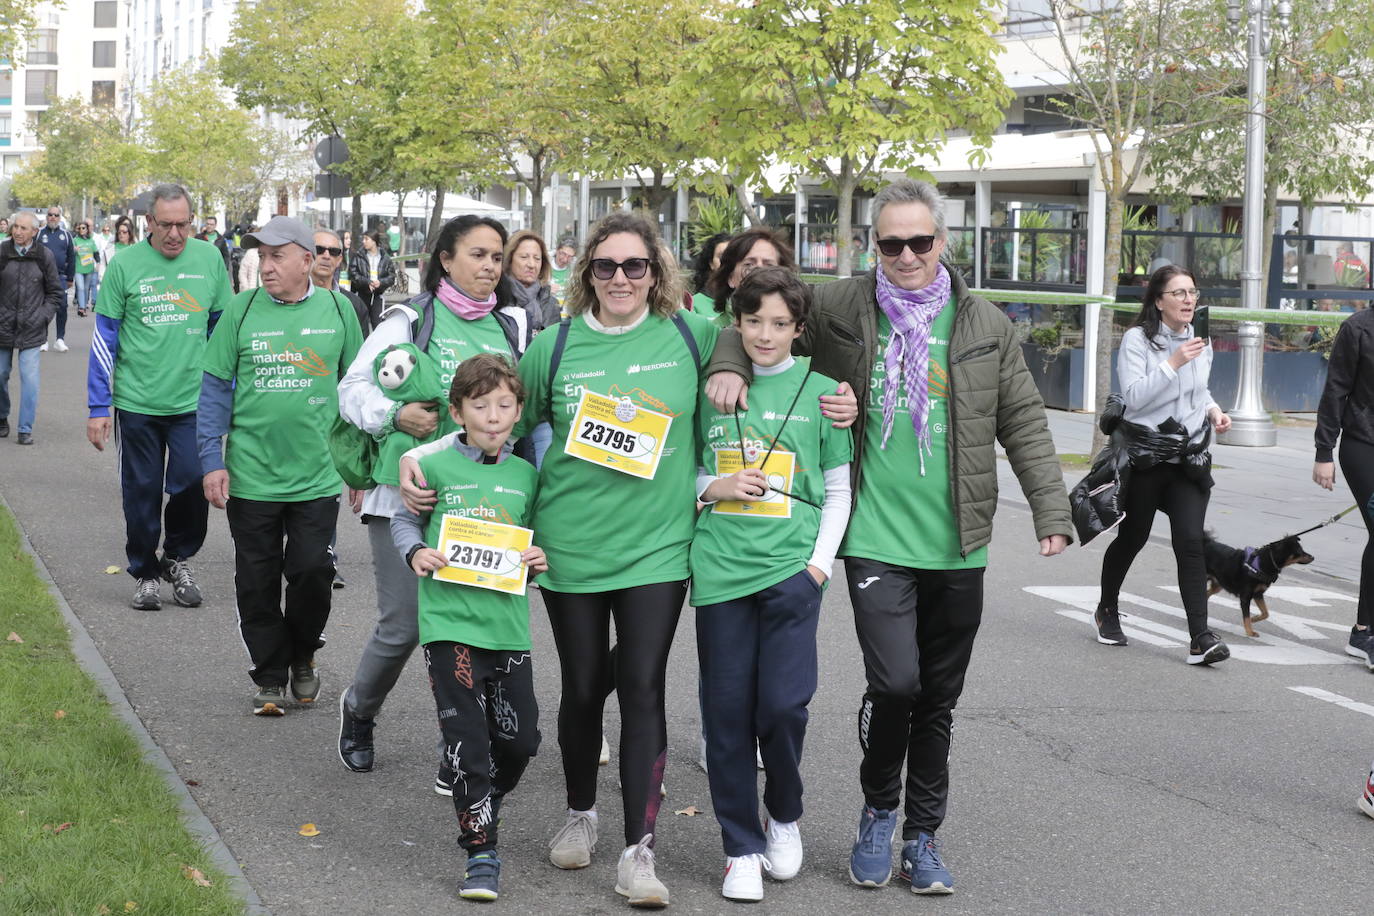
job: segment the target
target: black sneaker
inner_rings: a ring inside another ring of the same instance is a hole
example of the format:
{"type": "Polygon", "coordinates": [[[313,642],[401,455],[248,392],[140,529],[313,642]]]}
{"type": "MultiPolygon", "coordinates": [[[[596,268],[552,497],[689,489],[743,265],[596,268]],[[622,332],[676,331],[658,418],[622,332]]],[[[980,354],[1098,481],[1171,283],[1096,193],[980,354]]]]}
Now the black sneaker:
{"type": "Polygon", "coordinates": [[[17,436],[17,444],[22,445],[31,445],[34,443],[34,439],[31,433],[20,431],[17,436]]]}
{"type": "Polygon", "coordinates": [[[442,762],[436,775],[434,790],[437,795],[448,797],[453,797],[453,784],[455,780],[455,772],[446,762],[442,762]]]}
{"type": "Polygon", "coordinates": [[[0,419],[0,438],[8,437],[10,432],[10,426],[7,419],[0,419]]]}
{"type": "Polygon", "coordinates": [[[1128,641],[1120,625],[1120,614],[1116,607],[1099,606],[1094,613],[1094,621],[1097,627],[1098,637],[1098,642],[1105,645],[1126,646],[1128,641]]]}
{"type": "Polygon", "coordinates": [[[1370,670],[1374,672],[1374,636],[1369,629],[1362,630],[1357,627],[1352,628],[1349,640],[1345,650],[1346,654],[1363,662],[1370,670]]]}
{"type": "Polygon", "coordinates": [[[373,740],[374,719],[365,719],[354,715],[349,709],[347,703],[348,690],[341,691],[340,704],[340,735],[338,745],[339,756],[343,764],[352,772],[370,772],[373,768],[374,753],[373,740]]]}
{"type": "Polygon", "coordinates": [[[148,611],[157,611],[161,609],[160,586],[160,580],[156,578],[139,579],[131,603],[132,609],[148,611]]]}
{"type": "Polygon", "coordinates": [[[291,692],[296,701],[303,704],[313,703],[318,696],[321,686],[321,681],[318,670],[313,667],[313,657],[304,661],[290,665],[290,686],[291,692]]]}
{"type": "Polygon", "coordinates": [[[1223,661],[1230,657],[1229,648],[1210,630],[1205,632],[1192,641],[1187,663],[1194,665],[1209,665],[1223,661]]]}
{"type": "Polygon", "coordinates": [[[337,590],[345,588],[346,583],[340,572],[336,569],[333,575],[332,584],[333,589],[337,590]]]}
{"type": "Polygon", "coordinates": [[[177,560],[164,556],[161,561],[161,577],[172,584],[174,599],[177,604],[184,607],[197,607],[201,605],[203,598],[200,590],[192,575],[188,564],[182,560],[177,560]]]}

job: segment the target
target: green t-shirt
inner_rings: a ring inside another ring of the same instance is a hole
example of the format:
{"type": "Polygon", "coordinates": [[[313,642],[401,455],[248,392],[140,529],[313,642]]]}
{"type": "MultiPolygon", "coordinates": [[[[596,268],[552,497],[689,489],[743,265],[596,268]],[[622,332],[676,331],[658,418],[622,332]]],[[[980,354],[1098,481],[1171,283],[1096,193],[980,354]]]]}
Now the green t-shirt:
{"type": "MultiPolygon", "coordinates": [[[[551,566],[540,585],[559,592],[592,592],[687,579],[694,510],[695,420],[698,398],[698,375],[684,338],[672,321],[650,314],[640,325],[623,334],[607,334],[591,329],[580,315],[572,319],[556,380],[551,384],[548,372],[557,329],[538,334],[520,362],[519,373],[528,393],[525,410],[515,432],[523,436],[541,421],[551,421],[554,441],[544,458],[535,523],[551,566]],[[654,479],[650,481],[567,455],[564,451],[583,388],[673,416],[654,479]]],[[[680,313],[696,342],[703,367],[708,364],[719,332],[710,322],[688,311],[680,313]]]]}
{"type": "Polygon", "coordinates": [[[391,253],[395,254],[399,251],[400,235],[399,229],[395,228],[388,229],[388,242],[391,253]]]}
{"type": "MultiPolygon", "coordinates": [[[[497,464],[487,465],[475,461],[453,448],[423,458],[419,465],[445,511],[431,512],[425,522],[425,543],[437,549],[444,515],[453,514],[529,528],[538,486],[538,473],[530,463],[511,455],[497,464]]],[[[517,651],[531,649],[528,595],[517,595],[426,577],[419,579],[419,642],[452,641],[491,650],[517,651]]]]}
{"type": "Polygon", "coordinates": [[[570,263],[569,267],[561,268],[554,267],[551,269],[550,286],[554,296],[560,303],[564,301],[567,294],[572,267],[570,263]]]}
{"type": "Polygon", "coordinates": [[[948,351],[956,309],[948,302],[932,326],[929,347],[928,385],[930,408],[931,452],[924,457],[924,477],[905,392],[899,392],[891,434],[886,449],[882,449],[882,399],[885,374],[883,355],[891,342],[892,328],[887,316],[879,310],[879,346],[870,385],[862,475],[848,529],[839,552],[840,556],[856,556],[917,569],[973,569],[987,565],[986,546],[962,556],[953,502],[949,437],[949,390],[948,351]]]}
{"type": "Polygon", "coordinates": [[[176,259],[168,259],[146,242],[130,245],[111,261],[100,287],[95,308],[97,314],[121,321],[113,378],[113,405],[118,409],[144,414],[166,416],[190,413],[197,409],[210,315],[224,310],[233,294],[221,255],[211,244],[190,238],[176,259]]]}
{"type": "Polygon", "coordinates": [[[806,375],[810,360],[798,359],[790,369],[775,375],[756,375],[748,394],[749,410],[740,414],[738,427],[732,414],[719,414],[703,395],[698,410],[700,464],[710,474],[723,477],[739,468],[741,428],[752,468],[768,456],[767,473],[782,473],[781,488],[816,505],[779,496],[765,503],[724,503],[708,506],[699,514],[691,547],[692,605],[699,606],[724,602],[760,592],[805,569],[814,550],[825,492],[824,472],[848,463],[852,457],[852,439],[849,430],[837,430],[820,412],[819,396],[836,393],[837,383],[821,374],[806,375]]]}
{"type": "Polygon", "coordinates": [[[313,294],[302,303],[277,304],[262,288],[244,291],[234,297],[211,338],[204,360],[204,372],[235,383],[232,412],[225,462],[230,476],[230,496],[261,501],[304,501],[338,494],[342,485],[328,451],[328,433],[338,412],[337,383],[361,347],[362,337],[356,314],[346,298],[315,286],[313,294]]]}
{"type": "Polygon", "coordinates": [[[96,254],[98,250],[98,243],[92,238],[73,235],[72,242],[75,253],[76,266],[74,271],[78,274],[91,274],[96,268],[96,254]]]}

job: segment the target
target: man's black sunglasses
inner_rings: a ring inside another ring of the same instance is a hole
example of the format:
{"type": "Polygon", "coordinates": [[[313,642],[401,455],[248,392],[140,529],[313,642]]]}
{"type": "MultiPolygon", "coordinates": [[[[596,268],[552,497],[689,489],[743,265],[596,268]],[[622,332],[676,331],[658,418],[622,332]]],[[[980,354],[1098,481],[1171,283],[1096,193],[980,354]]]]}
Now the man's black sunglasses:
{"type": "Polygon", "coordinates": [[[341,247],[327,246],[316,244],[315,249],[316,255],[323,255],[327,253],[334,257],[341,257],[343,250],[341,247]]]}
{"type": "Polygon", "coordinates": [[[930,252],[934,245],[936,237],[932,235],[918,235],[909,238],[901,239],[884,238],[876,240],[876,245],[881,254],[888,257],[899,257],[904,247],[909,247],[914,254],[924,254],[930,252]]]}

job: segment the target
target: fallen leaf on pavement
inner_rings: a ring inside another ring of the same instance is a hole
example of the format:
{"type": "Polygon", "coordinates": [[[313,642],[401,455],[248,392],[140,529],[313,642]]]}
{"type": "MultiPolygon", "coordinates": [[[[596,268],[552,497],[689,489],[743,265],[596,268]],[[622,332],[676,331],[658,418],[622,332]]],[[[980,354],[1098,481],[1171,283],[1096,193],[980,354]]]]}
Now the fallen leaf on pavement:
{"type": "Polygon", "coordinates": [[[120,567],[115,565],[110,565],[105,568],[105,573],[112,575],[120,573],[120,567]]]}
{"type": "Polygon", "coordinates": [[[9,642],[19,643],[23,643],[24,641],[15,631],[11,631],[6,638],[9,642]]]}
{"type": "Polygon", "coordinates": [[[200,785],[199,781],[192,779],[188,779],[184,780],[186,785],[195,787],[200,785]]]}
{"type": "Polygon", "coordinates": [[[696,816],[702,812],[694,804],[683,809],[677,810],[674,814],[692,817],[696,816]]]}
{"type": "Polygon", "coordinates": [[[54,719],[60,720],[66,718],[66,712],[61,709],[57,709],[53,715],[54,719]]]}
{"type": "Polygon", "coordinates": [[[183,875],[197,885],[203,887],[208,887],[212,886],[212,882],[208,880],[200,870],[187,865],[182,867],[183,875]]]}
{"type": "Polygon", "coordinates": [[[320,835],[320,832],[314,823],[308,823],[301,826],[297,833],[304,837],[314,837],[320,835]]]}

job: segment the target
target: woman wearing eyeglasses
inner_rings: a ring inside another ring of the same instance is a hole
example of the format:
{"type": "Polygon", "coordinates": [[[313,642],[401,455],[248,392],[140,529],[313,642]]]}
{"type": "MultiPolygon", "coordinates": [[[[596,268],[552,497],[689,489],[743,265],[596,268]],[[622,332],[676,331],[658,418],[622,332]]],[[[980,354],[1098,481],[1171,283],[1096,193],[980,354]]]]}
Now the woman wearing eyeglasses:
{"type": "MultiPolygon", "coordinates": [[[[906,787],[901,876],[917,894],[948,894],[954,887],[935,836],[947,810],[952,712],[962,690],[982,612],[984,572],[997,498],[997,442],[1003,446],[1031,508],[1041,556],[1061,553],[1073,528],[1061,472],[1041,400],[1011,324],[997,307],[970,292],[962,278],[941,261],[947,237],[944,199],[932,185],[903,178],[878,192],[872,203],[879,267],[872,272],[815,286],[812,312],[792,353],[811,357],[813,370],[865,394],[854,428],[854,506],[841,548],[868,683],[861,707],[859,782],[865,798],[848,866],[852,882],[863,887],[883,887],[892,877],[892,841],[906,787]]],[[[753,370],[735,331],[722,331],[707,392],[716,409],[731,411],[740,403],[753,370]]]]}
{"type": "Polygon", "coordinates": [[[1125,410],[1117,431],[1132,459],[1123,501],[1124,518],[1103,558],[1100,600],[1095,615],[1099,643],[1124,647],[1128,642],[1119,624],[1118,594],[1131,564],[1149,537],[1155,512],[1162,511],[1169,517],[1180,591],[1191,639],[1188,664],[1209,665],[1229,658],[1228,647],[1208,628],[1203,526],[1211,485],[1209,446],[1212,432],[1225,433],[1232,423],[1207,390],[1213,354],[1209,339],[1195,335],[1193,325],[1199,294],[1193,274],[1178,265],[1164,265],[1150,276],[1138,317],[1122,338],[1116,366],[1125,410]]]}
{"type": "Polygon", "coordinates": [[[91,235],[89,222],[84,220],[77,223],[72,243],[75,253],[74,297],[78,317],[85,317],[93,307],[98,286],[98,264],[100,260],[100,252],[98,243],[91,235]]]}
{"type": "Polygon", "coordinates": [[[798,270],[790,245],[775,231],[766,227],[757,227],[737,234],[728,241],[719,258],[719,264],[712,272],[707,282],[707,290],[713,298],[715,310],[714,319],[720,328],[731,327],[734,321],[729,302],[734,291],[748,274],[757,268],[781,266],[794,273],[798,270]]]}
{"type": "Polygon", "coordinates": [[[552,839],[550,858],[557,867],[571,869],[589,866],[598,835],[596,802],[603,706],[613,680],[621,711],[620,759],[625,847],[618,861],[616,889],[635,906],[666,906],[669,893],[655,874],[653,844],[667,744],[664,698],[667,659],[684,600],[694,516],[694,433],[699,367],[714,349],[718,329],[705,317],[678,308],[682,298],[677,267],[651,224],[636,214],[614,213],[595,226],[581,260],[575,266],[566,306],[571,317],[535,337],[519,368],[529,396],[517,433],[526,434],[540,421],[552,422],[554,444],[543,461],[534,525],[551,562],[541,587],[560,659],[563,686],[557,728],[569,805],[567,821],[552,839]],[[612,620],[617,651],[610,653],[612,620]]]}
{"type": "MultiPolygon", "coordinates": [[[[424,291],[406,304],[391,307],[374,327],[339,386],[341,416],[364,431],[379,438],[398,431],[421,440],[457,429],[446,411],[434,402],[402,404],[389,398],[375,382],[374,365],[379,353],[394,345],[413,343],[438,360],[442,385],[446,391],[460,362],[480,353],[493,353],[515,362],[526,343],[512,318],[503,312],[508,292],[501,284],[506,228],[492,218],[467,215],[448,221],[440,231],[424,279],[424,291]]],[[[388,522],[401,506],[397,466],[379,466],[373,470],[377,486],[365,492],[362,513],[373,555],[379,618],[363,652],[351,684],[341,695],[339,756],[346,768],[358,773],[372,770],[374,719],[418,642],[417,579],[393,545],[388,522]]],[[[434,787],[438,794],[451,796],[454,773],[442,757],[434,787]]],[[[355,287],[368,276],[366,261],[354,257],[355,287]]],[[[379,248],[377,238],[371,236],[370,252],[379,248]]]]}

